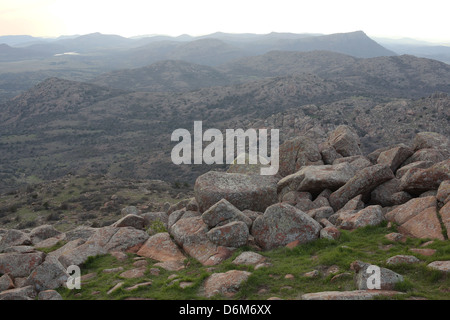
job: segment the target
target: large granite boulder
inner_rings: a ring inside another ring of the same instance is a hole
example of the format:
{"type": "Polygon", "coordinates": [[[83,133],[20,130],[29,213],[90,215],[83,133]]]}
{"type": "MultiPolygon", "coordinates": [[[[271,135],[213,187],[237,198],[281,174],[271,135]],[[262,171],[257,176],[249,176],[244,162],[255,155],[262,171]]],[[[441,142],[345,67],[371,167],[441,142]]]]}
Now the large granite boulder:
{"type": "Polygon", "coordinates": [[[221,200],[225,199],[231,203],[240,210],[264,211],[269,206],[277,202],[277,179],[272,176],[251,175],[210,171],[197,178],[194,188],[195,195],[199,208],[202,213],[221,200]]]}
{"type": "Polygon", "coordinates": [[[268,250],[283,246],[294,241],[299,241],[299,243],[306,243],[319,238],[319,233],[322,228],[319,223],[305,213],[294,207],[288,204],[279,203],[271,206],[265,211],[263,215],[257,218],[254,222],[251,230],[251,234],[255,239],[256,243],[263,249],[268,250]]]}

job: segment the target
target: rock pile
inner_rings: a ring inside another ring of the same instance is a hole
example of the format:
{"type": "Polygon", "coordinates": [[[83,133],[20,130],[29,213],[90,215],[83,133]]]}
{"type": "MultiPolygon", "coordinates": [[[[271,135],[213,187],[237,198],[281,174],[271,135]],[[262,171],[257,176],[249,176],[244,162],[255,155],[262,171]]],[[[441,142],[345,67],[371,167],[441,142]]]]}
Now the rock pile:
{"type": "MultiPolygon", "coordinates": [[[[352,230],[366,226],[380,225],[385,220],[398,225],[403,236],[447,240],[450,235],[450,144],[447,138],[435,133],[424,132],[417,134],[411,146],[399,145],[377,150],[366,156],[362,155],[359,137],[349,126],[339,126],[323,143],[317,144],[303,136],[284,143],[280,148],[280,170],[278,176],[260,176],[242,166],[238,172],[209,172],[199,177],[195,184],[195,198],[184,200],[175,205],[166,207],[164,212],[141,213],[131,207],[123,210],[124,217],[110,226],[99,228],[82,227],[63,234],[49,226],[42,226],[26,231],[0,229],[0,299],[58,299],[58,294],[52,290],[64,285],[68,278],[67,268],[72,265],[82,265],[90,257],[107,253],[130,252],[159,261],[161,266],[170,270],[183,269],[185,257],[191,256],[206,266],[214,266],[229,258],[237,247],[249,246],[257,250],[269,250],[283,246],[294,247],[320,238],[337,239],[340,235],[339,229],[352,230]],[[162,224],[168,232],[153,234],[145,231],[156,222],[162,224]],[[36,248],[51,248],[62,241],[66,242],[61,248],[46,254],[36,248]]],[[[217,293],[232,295],[237,286],[251,275],[247,272],[231,271],[221,274],[215,274],[206,280],[205,296],[210,297],[217,293]]],[[[247,252],[234,263],[268,265],[264,258],[253,252],[247,252]]],[[[402,277],[383,268],[383,290],[392,290],[392,284],[402,277]]],[[[321,299],[342,298],[342,294],[324,293],[320,295],[305,295],[305,299],[321,299]]],[[[358,287],[362,293],[348,293],[350,298],[360,296],[374,297],[372,293],[365,295],[363,272],[358,287]]],[[[366,268],[366,264],[358,263],[358,270],[366,268]]]]}

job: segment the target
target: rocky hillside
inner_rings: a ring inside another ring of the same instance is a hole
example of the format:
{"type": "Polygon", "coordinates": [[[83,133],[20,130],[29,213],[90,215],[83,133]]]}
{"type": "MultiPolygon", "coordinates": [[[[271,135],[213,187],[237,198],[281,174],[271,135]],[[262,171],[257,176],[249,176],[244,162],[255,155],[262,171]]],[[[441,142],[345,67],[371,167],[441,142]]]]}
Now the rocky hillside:
{"type": "Polygon", "coordinates": [[[350,90],[357,90],[366,94],[392,97],[419,98],[438,91],[449,92],[450,67],[445,63],[406,55],[400,56],[379,57],[370,59],[356,58],[351,56],[330,51],[272,51],[263,55],[248,57],[229,62],[215,68],[189,63],[185,61],[161,61],[146,67],[142,68],[120,70],[100,75],[91,82],[96,84],[120,89],[138,91],[186,91],[215,86],[223,86],[252,81],[258,79],[271,77],[302,76],[306,74],[312,74],[324,79],[336,81],[348,86],[350,90]]]}
{"type": "Polygon", "coordinates": [[[444,136],[430,132],[418,133],[408,147],[402,144],[380,149],[368,154],[362,154],[360,137],[349,126],[339,126],[319,145],[306,136],[297,136],[280,147],[280,176],[260,176],[245,166],[225,172],[211,171],[198,177],[194,187],[194,197],[156,211],[140,212],[133,207],[123,208],[124,216],[109,226],[99,228],[80,227],[63,233],[48,225],[40,226],[30,230],[0,229],[0,299],[42,300],[73,299],[180,298],[239,299],[254,298],[320,300],[345,300],[383,298],[409,299],[430,298],[448,299],[450,260],[448,243],[450,234],[450,141],[444,136]],[[76,290],[65,288],[69,280],[68,269],[74,266],[82,268],[81,287],[76,290]],[[378,290],[371,290],[368,267],[380,270],[378,290]]]}
{"type": "Polygon", "coordinates": [[[160,92],[168,91],[172,92],[189,91],[216,86],[223,86],[232,84],[231,78],[227,75],[211,67],[190,63],[180,60],[167,60],[155,63],[147,67],[132,69],[120,70],[100,75],[91,81],[92,83],[107,87],[133,91],[160,92]]]}
{"type": "Polygon", "coordinates": [[[344,81],[329,80],[310,73],[292,76],[269,78],[237,85],[208,88],[183,93],[163,92],[154,93],[142,92],[129,92],[90,84],[52,78],[38,85],[26,93],[0,105],[2,126],[0,127],[1,169],[0,190],[5,191],[24,184],[32,177],[44,180],[59,178],[69,173],[84,174],[109,174],[113,177],[139,179],[155,179],[193,183],[198,175],[212,169],[207,166],[177,166],[172,164],[169,153],[174,145],[170,141],[170,134],[177,128],[191,129],[195,120],[203,120],[205,127],[220,129],[262,127],[280,129],[282,139],[290,138],[299,131],[322,138],[341,124],[353,125],[365,143],[366,152],[388,144],[405,142],[417,132],[427,130],[449,135],[449,97],[445,94],[438,94],[419,100],[400,99],[370,94],[344,81]]]}
{"type": "Polygon", "coordinates": [[[123,90],[116,90],[104,87],[55,78],[50,78],[45,81],[40,83],[27,92],[12,99],[11,103],[2,105],[1,110],[0,121],[6,125],[11,123],[15,124],[22,123],[28,119],[33,118],[43,118],[47,117],[47,122],[51,116],[61,116],[76,113],[81,109],[85,108],[97,102],[109,99],[125,93],[123,90]]]}
{"type": "MultiPolygon", "coordinates": [[[[250,127],[260,128],[261,127],[280,128],[280,139],[284,141],[298,135],[306,135],[317,141],[325,138],[339,124],[351,125],[361,138],[363,151],[368,153],[383,145],[391,145],[397,143],[404,143],[409,144],[417,133],[421,131],[429,131],[436,132],[448,137],[448,124],[450,113],[450,100],[447,94],[434,94],[426,98],[415,100],[398,99],[385,103],[381,103],[369,98],[359,97],[354,97],[330,103],[319,105],[305,105],[298,108],[292,108],[264,119],[253,122],[250,127]]],[[[236,126],[243,125],[237,122],[236,126]]]]}
{"type": "Polygon", "coordinates": [[[246,58],[226,64],[222,68],[229,73],[241,76],[262,76],[269,77],[307,73],[315,74],[325,79],[349,84],[353,87],[367,93],[389,96],[417,98],[437,91],[448,92],[450,84],[449,80],[450,66],[442,62],[407,55],[397,56],[386,56],[367,59],[361,59],[329,51],[289,52],[275,51],[259,56],[246,58]]]}
{"type": "Polygon", "coordinates": [[[51,225],[60,231],[67,231],[81,225],[98,227],[109,225],[118,219],[123,208],[127,206],[134,206],[138,211],[154,210],[158,211],[179,201],[193,195],[192,186],[179,182],[169,183],[158,180],[130,180],[114,179],[99,175],[90,175],[82,176],[70,174],[61,178],[43,183],[31,183],[27,186],[0,196],[0,225],[4,228],[21,230],[45,224],[51,225]]]}

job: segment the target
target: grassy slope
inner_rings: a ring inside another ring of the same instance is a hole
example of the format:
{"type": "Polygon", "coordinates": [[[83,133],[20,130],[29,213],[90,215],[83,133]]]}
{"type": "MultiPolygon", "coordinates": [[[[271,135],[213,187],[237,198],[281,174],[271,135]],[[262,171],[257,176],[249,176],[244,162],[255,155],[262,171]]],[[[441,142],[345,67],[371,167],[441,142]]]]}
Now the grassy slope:
{"type": "Polygon", "coordinates": [[[115,179],[109,179],[103,176],[66,176],[55,181],[34,184],[20,190],[6,194],[0,194],[0,228],[32,228],[41,224],[53,224],[56,229],[63,232],[73,229],[79,225],[98,226],[108,225],[118,220],[121,216],[120,210],[128,205],[138,206],[149,204],[161,205],[167,202],[172,204],[181,200],[176,198],[177,194],[189,192],[182,184],[177,188],[168,184],[148,180],[138,181],[131,181],[115,179]],[[100,210],[104,203],[110,201],[113,195],[119,199],[113,207],[105,212],[100,210]]]}
{"type": "MultiPolygon", "coordinates": [[[[97,273],[96,277],[82,285],[81,290],[59,289],[64,299],[122,299],[133,297],[169,300],[204,299],[198,293],[205,279],[213,272],[224,272],[234,269],[248,270],[253,274],[233,298],[240,300],[266,299],[275,296],[285,299],[299,299],[302,294],[311,292],[356,290],[353,278],[354,273],[349,268],[352,261],[360,260],[388,268],[403,275],[406,280],[396,288],[406,294],[394,298],[403,299],[418,297],[432,299],[450,299],[450,276],[428,269],[427,264],[433,261],[450,259],[450,241],[435,241],[426,247],[438,250],[433,256],[428,257],[413,253],[408,249],[420,247],[427,239],[408,239],[406,243],[393,243],[383,236],[396,230],[384,226],[368,227],[351,232],[343,231],[339,241],[320,240],[292,249],[282,248],[261,253],[268,258],[273,266],[256,270],[249,266],[236,266],[231,263],[238,254],[250,248],[242,248],[236,251],[233,257],[211,270],[189,257],[187,269],[177,272],[161,271],[158,276],[150,275],[149,270],[155,262],[149,259],[146,277],[137,279],[128,280],[119,278],[120,272],[113,274],[104,274],[102,270],[119,266],[123,266],[125,270],[132,269],[135,255],[129,254],[128,261],[120,262],[110,255],[100,256],[89,260],[82,268],[82,274],[97,273]],[[414,265],[387,266],[385,263],[388,258],[399,254],[414,255],[422,261],[414,265]],[[352,274],[331,282],[334,274],[326,275],[326,270],[333,265],[339,266],[339,273],[348,272],[352,274]],[[145,282],[151,280],[153,285],[129,292],[123,289],[135,284],[145,282]],[[194,283],[191,287],[181,289],[179,283],[167,278],[174,274],[179,282],[186,281],[194,283]],[[110,295],[105,294],[119,281],[126,282],[123,287],[110,295]],[[316,278],[306,278],[304,273],[317,269],[321,274],[316,278]],[[285,279],[286,274],[293,274],[295,279],[285,279]],[[92,295],[96,290],[100,293],[92,295]]],[[[221,296],[217,296],[213,299],[226,299],[221,296]]]]}

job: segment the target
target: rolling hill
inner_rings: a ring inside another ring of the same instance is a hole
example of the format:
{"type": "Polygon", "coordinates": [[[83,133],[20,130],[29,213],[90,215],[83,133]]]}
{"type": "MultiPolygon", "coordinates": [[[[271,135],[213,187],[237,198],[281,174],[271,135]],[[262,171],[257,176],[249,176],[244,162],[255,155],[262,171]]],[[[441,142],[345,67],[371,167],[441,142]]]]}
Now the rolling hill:
{"type": "Polygon", "coordinates": [[[166,61],[157,62],[149,66],[141,68],[119,70],[103,74],[97,77],[91,81],[92,83],[113,88],[135,91],[157,92],[168,91],[178,92],[181,91],[189,91],[207,87],[228,85],[232,83],[231,78],[225,73],[211,67],[190,63],[180,60],[164,60],[166,61]]]}

